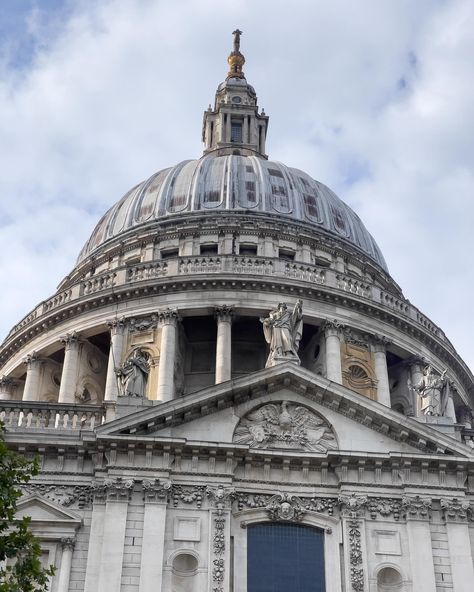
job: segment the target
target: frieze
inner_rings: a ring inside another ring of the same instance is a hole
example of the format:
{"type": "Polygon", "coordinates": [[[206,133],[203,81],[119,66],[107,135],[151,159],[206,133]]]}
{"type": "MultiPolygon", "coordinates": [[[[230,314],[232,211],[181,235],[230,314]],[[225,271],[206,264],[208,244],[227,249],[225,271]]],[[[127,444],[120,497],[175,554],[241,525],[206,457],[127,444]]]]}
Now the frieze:
{"type": "MultiPolygon", "coordinates": [[[[334,516],[334,511],[338,506],[338,499],[334,497],[332,498],[319,498],[313,497],[309,498],[303,497],[298,497],[299,502],[301,502],[302,509],[306,512],[311,511],[321,513],[326,513],[330,516],[334,516]]],[[[266,508],[270,504],[270,500],[275,496],[271,494],[259,494],[239,492],[235,494],[235,501],[238,511],[246,509],[266,508]]]]}
{"type": "Polygon", "coordinates": [[[91,504],[93,495],[93,487],[88,485],[79,485],[73,486],[45,484],[41,483],[30,483],[21,487],[23,494],[37,494],[56,503],[65,507],[76,507],[79,509],[85,508],[91,504]]]}
{"type": "Polygon", "coordinates": [[[172,489],[172,494],[173,504],[175,507],[182,503],[186,505],[194,505],[198,508],[201,508],[206,492],[206,485],[187,486],[177,485],[173,484],[172,489]]]}
{"type": "Polygon", "coordinates": [[[146,331],[156,329],[158,325],[159,318],[157,314],[151,314],[151,315],[135,318],[130,318],[128,321],[129,331],[130,333],[146,331]]]}
{"type": "Polygon", "coordinates": [[[367,509],[369,514],[372,519],[375,519],[379,516],[386,518],[393,515],[394,520],[399,521],[402,511],[402,503],[401,499],[376,497],[378,498],[368,498],[367,509]]]}
{"type": "Polygon", "coordinates": [[[240,421],[234,433],[233,441],[240,444],[247,444],[253,448],[264,448],[302,450],[324,453],[337,447],[335,437],[326,421],[304,406],[283,401],[279,404],[266,404],[246,414],[240,421]]]}

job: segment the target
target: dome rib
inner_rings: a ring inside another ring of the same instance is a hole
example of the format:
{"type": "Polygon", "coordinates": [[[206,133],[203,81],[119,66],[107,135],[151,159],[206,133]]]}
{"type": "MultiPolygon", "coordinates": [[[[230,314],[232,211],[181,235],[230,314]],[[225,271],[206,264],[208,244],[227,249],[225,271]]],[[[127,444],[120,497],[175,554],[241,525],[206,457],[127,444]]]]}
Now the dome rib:
{"type": "Polygon", "coordinates": [[[337,239],[350,242],[388,272],[387,266],[378,246],[355,212],[327,187],[300,170],[288,167],[282,163],[262,159],[255,156],[227,155],[223,156],[207,155],[198,160],[185,160],[171,168],[163,169],[132,189],[102,217],[79,255],[78,264],[107,242],[134,228],[163,220],[170,216],[182,214],[227,211],[242,211],[264,213],[312,225],[317,233],[323,230],[337,239]]]}

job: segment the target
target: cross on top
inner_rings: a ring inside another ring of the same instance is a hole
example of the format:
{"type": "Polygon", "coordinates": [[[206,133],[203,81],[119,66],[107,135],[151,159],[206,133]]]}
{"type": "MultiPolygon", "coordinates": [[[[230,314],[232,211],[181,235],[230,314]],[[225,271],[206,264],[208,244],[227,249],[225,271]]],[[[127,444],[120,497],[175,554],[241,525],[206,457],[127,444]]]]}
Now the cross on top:
{"type": "Polygon", "coordinates": [[[234,36],[234,52],[239,52],[240,48],[240,36],[241,36],[243,32],[241,30],[237,29],[232,33],[234,36]]]}

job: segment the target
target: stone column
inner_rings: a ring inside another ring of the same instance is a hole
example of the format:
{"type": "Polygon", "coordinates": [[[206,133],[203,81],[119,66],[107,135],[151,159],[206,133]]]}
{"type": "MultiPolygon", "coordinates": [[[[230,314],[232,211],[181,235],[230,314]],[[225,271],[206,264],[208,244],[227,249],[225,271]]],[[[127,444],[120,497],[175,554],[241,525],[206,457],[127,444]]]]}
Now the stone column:
{"type": "Polygon", "coordinates": [[[61,538],[62,552],[59,573],[58,577],[57,592],[68,592],[71,572],[72,557],[75,541],[73,537],[61,538]]]}
{"type": "Polygon", "coordinates": [[[106,322],[108,327],[109,327],[111,336],[111,342],[109,352],[104,399],[105,402],[116,402],[118,397],[118,384],[117,380],[116,369],[120,367],[122,360],[123,348],[126,331],[126,323],[124,318],[120,319],[114,319],[106,322]]]}
{"type": "Polygon", "coordinates": [[[227,112],[226,123],[225,136],[224,141],[228,143],[231,141],[231,114],[227,112]]]}
{"type": "Polygon", "coordinates": [[[417,357],[414,357],[408,361],[410,376],[411,390],[412,398],[413,412],[416,417],[421,416],[420,405],[420,398],[417,394],[414,388],[417,384],[419,384],[423,377],[423,365],[424,363],[422,359],[417,357]]]}
{"type": "Polygon", "coordinates": [[[173,399],[174,395],[174,372],[176,348],[177,336],[177,324],[180,319],[177,310],[168,309],[158,314],[162,331],[160,352],[157,400],[164,402],[173,399]]]}
{"type": "Polygon", "coordinates": [[[144,524],[140,573],[139,592],[162,592],[163,564],[167,502],[171,486],[170,482],[161,482],[157,479],[153,481],[145,480],[143,484],[145,505],[144,512],[144,524]]]}
{"type": "Polygon", "coordinates": [[[454,499],[441,499],[441,506],[446,524],[452,577],[453,579],[453,587],[456,592],[471,592],[474,580],[474,570],[472,558],[472,554],[467,517],[467,512],[469,508],[469,502],[465,500],[453,498],[454,499]]]}
{"type": "Polygon", "coordinates": [[[218,384],[231,379],[231,331],[233,311],[233,307],[225,305],[215,308],[215,316],[217,320],[216,362],[215,383],[218,384]]]}
{"type": "Polygon", "coordinates": [[[118,478],[104,482],[107,498],[104,520],[102,548],[98,584],[95,590],[102,592],[121,592],[121,580],[128,504],[133,487],[133,480],[125,480],[118,478]]]}
{"type": "Polygon", "coordinates": [[[436,586],[430,528],[431,499],[427,498],[423,499],[418,496],[403,496],[402,503],[407,521],[407,530],[411,570],[412,590],[418,592],[432,592],[436,590],[436,586]]]}
{"type": "Polygon", "coordinates": [[[453,396],[455,388],[454,384],[448,380],[446,388],[448,389],[447,396],[446,406],[444,410],[444,415],[452,419],[454,423],[457,423],[456,413],[454,403],[453,396]]]}
{"type": "Polygon", "coordinates": [[[11,378],[3,375],[0,379],[0,400],[12,400],[13,390],[16,385],[16,381],[11,378]]]}
{"type": "Polygon", "coordinates": [[[342,374],[341,353],[340,332],[344,326],[336,320],[326,322],[323,327],[325,333],[326,343],[326,376],[328,380],[342,384],[342,374]]]}
{"type": "Polygon", "coordinates": [[[61,337],[61,341],[65,347],[64,359],[58,400],[59,403],[75,403],[75,398],[77,382],[77,377],[79,358],[79,338],[76,331],[61,337]]]}
{"type": "Polygon", "coordinates": [[[389,342],[387,339],[381,336],[374,336],[372,340],[372,349],[374,356],[374,368],[377,381],[377,401],[391,408],[390,388],[389,384],[387,364],[386,353],[386,346],[389,342]]]}
{"type": "Polygon", "coordinates": [[[39,401],[39,390],[41,375],[42,361],[37,354],[34,352],[24,359],[27,369],[25,384],[23,394],[23,401],[39,401]]]}

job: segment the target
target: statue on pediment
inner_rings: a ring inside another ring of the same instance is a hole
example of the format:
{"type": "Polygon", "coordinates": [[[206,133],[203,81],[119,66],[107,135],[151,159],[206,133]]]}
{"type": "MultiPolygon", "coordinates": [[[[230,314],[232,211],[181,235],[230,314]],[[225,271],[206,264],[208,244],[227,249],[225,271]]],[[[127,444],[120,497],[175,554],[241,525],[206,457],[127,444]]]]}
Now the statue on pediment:
{"type": "Polygon", "coordinates": [[[435,372],[431,365],[426,365],[423,370],[423,376],[420,381],[414,388],[421,398],[421,410],[423,415],[432,416],[441,416],[445,415],[447,399],[449,395],[449,382],[446,377],[446,370],[440,375],[435,372]]]}
{"type": "Polygon", "coordinates": [[[145,397],[149,371],[149,364],[148,355],[140,348],[136,348],[124,363],[116,371],[118,382],[120,396],[129,396],[142,398],[145,397]]]}
{"type": "Polygon", "coordinates": [[[263,325],[265,339],[269,345],[270,351],[266,364],[266,368],[282,362],[289,361],[300,363],[298,355],[299,344],[302,336],[303,325],[302,314],[302,301],[298,300],[294,307],[293,311],[290,312],[286,303],[279,303],[277,308],[271,311],[266,318],[259,318],[263,325]]]}
{"type": "Polygon", "coordinates": [[[324,453],[331,449],[337,448],[336,439],[329,426],[325,421],[315,413],[302,405],[292,403],[288,401],[283,401],[279,404],[266,404],[251,412],[242,418],[234,433],[234,442],[241,444],[247,444],[253,448],[267,448],[293,450],[297,449],[324,453]]]}

